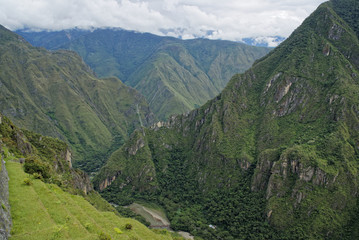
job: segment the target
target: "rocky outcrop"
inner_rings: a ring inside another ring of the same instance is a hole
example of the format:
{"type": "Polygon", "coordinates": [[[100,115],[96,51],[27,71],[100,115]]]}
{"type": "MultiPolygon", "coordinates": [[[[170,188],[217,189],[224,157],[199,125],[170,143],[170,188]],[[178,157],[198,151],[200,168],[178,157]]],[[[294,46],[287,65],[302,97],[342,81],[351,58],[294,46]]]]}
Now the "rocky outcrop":
{"type": "Polygon", "coordinates": [[[142,137],[138,139],[135,145],[130,147],[129,149],[128,147],[128,153],[131,155],[136,155],[137,151],[145,146],[145,143],[143,138],[142,137]]]}
{"type": "Polygon", "coordinates": [[[0,176],[0,240],[5,240],[9,238],[10,236],[10,231],[12,224],[11,216],[10,213],[9,194],[8,183],[9,179],[3,159],[1,159],[0,176]]]}
{"type": "Polygon", "coordinates": [[[26,138],[24,134],[21,130],[18,130],[15,136],[18,149],[20,150],[23,155],[28,155],[32,153],[32,149],[31,145],[26,138]]]}
{"type": "Polygon", "coordinates": [[[63,169],[58,173],[62,174],[66,173],[68,171],[70,172],[72,177],[71,180],[72,184],[71,185],[76,189],[80,190],[86,194],[91,191],[93,190],[93,186],[88,175],[80,169],[76,169],[72,168],[72,154],[71,152],[67,147],[66,150],[63,150],[60,155],[60,158],[57,158],[57,161],[55,161],[55,169],[58,170],[63,169]],[[61,167],[58,166],[61,165],[61,167]]]}
{"type": "Polygon", "coordinates": [[[93,186],[88,175],[84,172],[80,170],[76,169],[71,169],[71,173],[72,177],[73,187],[80,190],[86,194],[91,191],[93,190],[93,186]]]}
{"type": "Polygon", "coordinates": [[[342,27],[335,23],[334,23],[330,29],[328,36],[329,39],[334,40],[339,40],[342,36],[345,31],[342,27]]]}
{"type": "Polygon", "coordinates": [[[117,174],[114,176],[108,177],[103,181],[99,184],[99,190],[101,191],[108,187],[110,184],[111,186],[111,183],[115,181],[118,174],[117,174]]]}
{"type": "Polygon", "coordinates": [[[65,158],[65,160],[68,164],[71,169],[72,167],[72,160],[71,156],[73,155],[71,153],[68,148],[66,151],[65,158]]]}
{"type": "Polygon", "coordinates": [[[252,191],[262,191],[266,189],[267,185],[267,183],[271,174],[271,170],[274,163],[274,161],[278,160],[279,156],[278,155],[278,150],[274,149],[269,149],[264,151],[260,154],[255,174],[254,175],[252,182],[252,188],[251,186],[252,191]]]}
{"type": "Polygon", "coordinates": [[[307,184],[314,186],[327,187],[335,183],[339,173],[333,175],[326,172],[319,167],[313,165],[312,159],[310,153],[303,153],[301,147],[294,147],[283,152],[280,157],[276,154],[276,150],[267,150],[260,155],[259,159],[253,179],[251,187],[253,191],[260,191],[265,190],[266,194],[266,199],[270,199],[272,197],[282,197],[289,193],[294,200],[294,205],[299,204],[306,196],[299,190],[307,184]]]}

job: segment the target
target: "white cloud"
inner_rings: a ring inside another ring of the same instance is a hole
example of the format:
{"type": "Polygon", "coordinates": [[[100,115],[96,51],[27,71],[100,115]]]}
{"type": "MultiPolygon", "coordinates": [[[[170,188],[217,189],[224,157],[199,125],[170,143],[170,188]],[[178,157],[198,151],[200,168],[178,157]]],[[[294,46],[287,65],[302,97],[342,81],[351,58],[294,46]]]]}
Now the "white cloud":
{"type": "Polygon", "coordinates": [[[13,30],[24,28],[54,30],[66,29],[76,27],[86,28],[91,27],[117,27],[163,35],[176,36],[180,35],[184,38],[205,37],[216,39],[239,40],[245,37],[265,37],[278,35],[286,37],[320,4],[325,0],[225,0],[220,1],[216,0],[15,0],[0,0],[0,24],[13,30]]]}

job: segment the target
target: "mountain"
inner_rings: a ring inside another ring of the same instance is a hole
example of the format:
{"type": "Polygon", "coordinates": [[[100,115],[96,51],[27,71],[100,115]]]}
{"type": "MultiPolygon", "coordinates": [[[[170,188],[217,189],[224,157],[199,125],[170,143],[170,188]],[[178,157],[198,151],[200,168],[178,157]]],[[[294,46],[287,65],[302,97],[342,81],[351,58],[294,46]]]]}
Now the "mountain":
{"type": "Polygon", "coordinates": [[[159,234],[147,228],[135,220],[122,217],[113,207],[94,192],[86,174],[79,170],[71,167],[71,156],[67,145],[60,140],[44,136],[25,130],[21,130],[8,119],[0,114],[0,151],[1,155],[0,172],[0,201],[1,205],[0,212],[0,239],[34,239],[38,240],[47,239],[152,239],[164,240],[179,239],[178,234],[163,231],[159,234]]]}
{"type": "Polygon", "coordinates": [[[16,125],[26,128],[45,135],[59,138],[69,143],[73,152],[74,164],[89,172],[94,171],[100,167],[110,152],[119,147],[135,128],[153,123],[154,117],[144,97],[135,90],[125,85],[118,79],[114,77],[103,79],[96,78],[92,71],[76,53],[64,50],[58,51],[48,51],[42,48],[33,47],[21,37],[0,26],[0,111],[13,120],[16,125]]]}
{"type": "Polygon", "coordinates": [[[63,48],[76,51],[93,70],[101,77],[115,76],[120,78],[124,83],[136,89],[144,95],[149,103],[152,110],[159,119],[167,119],[170,115],[189,111],[201,105],[218,94],[225,86],[233,74],[244,71],[250,67],[254,61],[268,53],[271,49],[249,46],[245,44],[226,41],[201,39],[183,40],[167,37],[162,37],[147,33],[141,33],[119,29],[97,29],[90,31],[75,29],[56,32],[38,32],[16,31],[35,46],[42,46],[52,50],[63,48]]]}
{"type": "Polygon", "coordinates": [[[359,44],[357,27],[358,19],[358,1],[342,0],[324,3],[294,31],[288,39],[242,74],[235,75],[220,94],[201,107],[186,114],[171,117],[168,122],[160,122],[147,129],[136,131],[126,143],[113,154],[94,180],[95,186],[105,198],[114,203],[126,205],[138,199],[157,202],[165,207],[173,229],[186,230],[205,239],[358,239],[359,190],[359,44]]]}

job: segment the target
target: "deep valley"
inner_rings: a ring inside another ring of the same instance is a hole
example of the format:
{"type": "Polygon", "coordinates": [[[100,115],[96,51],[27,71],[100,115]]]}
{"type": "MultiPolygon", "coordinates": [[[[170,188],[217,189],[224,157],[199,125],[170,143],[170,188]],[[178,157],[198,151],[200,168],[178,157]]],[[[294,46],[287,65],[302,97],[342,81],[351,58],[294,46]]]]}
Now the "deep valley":
{"type": "Polygon", "coordinates": [[[0,25],[0,239],[166,239],[170,240],[193,239],[197,240],[272,239],[359,239],[359,0],[331,0],[320,5],[290,36],[274,49],[250,46],[232,41],[200,39],[185,40],[114,28],[102,28],[87,30],[77,28],[59,31],[32,31],[28,29],[13,32],[0,25]]]}

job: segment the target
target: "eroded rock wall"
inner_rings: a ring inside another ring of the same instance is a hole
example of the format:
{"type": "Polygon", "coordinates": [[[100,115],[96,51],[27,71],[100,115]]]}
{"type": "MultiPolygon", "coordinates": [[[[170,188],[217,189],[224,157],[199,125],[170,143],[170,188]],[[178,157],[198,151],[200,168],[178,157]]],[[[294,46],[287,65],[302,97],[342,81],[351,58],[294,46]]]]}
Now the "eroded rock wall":
{"type": "Polygon", "coordinates": [[[8,239],[10,235],[10,231],[12,224],[11,215],[10,215],[9,194],[8,184],[9,178],[6,169],[5,164],[5,160],[4,162],[2,158],[1,160],[0,181],[0,240],[4,240],[8,239]]]}

